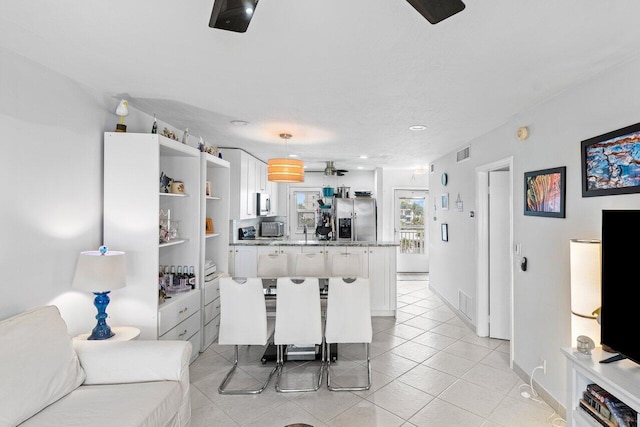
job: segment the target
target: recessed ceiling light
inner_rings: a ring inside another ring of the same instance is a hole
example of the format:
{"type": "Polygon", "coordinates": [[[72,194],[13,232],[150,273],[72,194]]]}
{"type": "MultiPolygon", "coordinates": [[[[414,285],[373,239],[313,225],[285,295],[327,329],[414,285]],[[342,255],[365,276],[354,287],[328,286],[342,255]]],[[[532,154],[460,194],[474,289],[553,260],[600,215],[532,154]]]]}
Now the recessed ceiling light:
{"type": "Polygon", "coordinates": [[[248,6],[245,10],[245,11],[247,15],[251,15],[253,12],[253,8],[249,7],[248,6]]]}
{"type": "Polygon", "coordinates": [[[426,130],[427,127],[424,125],[411,125],[413,126],[409,126],[409,130],[416,131],[421,131],[426,130]]]}
{"type": "Polygon", "coordinates": [[[299,157],[298,156],[297,154],[289,154],[288,157],[295,158],[299,157]]]}
{"type": "Polygon", "coordinates": [[[236,126],[245,126],[249,124],[249,122],[241,120],[232,120],[230,123],[236,126]]]}
{"type": "Polygon", "coordinates": [[[362,166],[358,166],[357,169],[364,169],[362,166]]]}
{"type": "Polygon", "coordinates": [[[359,158],[362,159],[368,159],[368,156],[366,155],[360,155],[359,158]]]}

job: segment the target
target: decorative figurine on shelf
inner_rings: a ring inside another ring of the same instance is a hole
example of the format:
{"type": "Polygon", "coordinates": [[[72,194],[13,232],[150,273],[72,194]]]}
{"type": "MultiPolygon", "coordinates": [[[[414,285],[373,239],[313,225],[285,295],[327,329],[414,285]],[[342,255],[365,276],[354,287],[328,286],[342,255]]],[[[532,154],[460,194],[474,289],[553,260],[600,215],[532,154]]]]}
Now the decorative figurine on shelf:
{"type": "Polygon", "coordinates": [[[116,132],[126,132],[126,126],[124,123],[124,117],[128,115],[129,114],[128,107],[128,103],[127,101],[123,99],[119,104],[116,109],[115,114],[116,112],[116,115],[120,116],[120,121],[116,126],[116,132]]]}
{"type": "Polygon", "coordinates": [[[186,145],[188,144],[189,130],[187,127],[183,135],[181,143],[186,145]]]}
{"type": "Polygon", "coordinates": [[[178,141],[178,137],[176,136],[175,132],[165,127],[164,129],[163,127],[163,136],[164,136],[173,140],[178,141]]]}
{"type": "Polygon", "coordinates": [[[162,171],[160,177],[160,192],[163,193],[169,193],[170,191],[171,184],[173,183],[173,179],[169,177],[162,171]]]}
{"type": "Polygon", "coordinates": [[[200,135],[199,140],[198,147],[199,151],[204,152],[205,150],[205,143],[202,137],[200,135]]]}
{"type": "Polygon", "coordinates": [[[151,131],[151,134],[157,134],[157,120],[155,112],[154,115],[154,120],[151,131]]]}

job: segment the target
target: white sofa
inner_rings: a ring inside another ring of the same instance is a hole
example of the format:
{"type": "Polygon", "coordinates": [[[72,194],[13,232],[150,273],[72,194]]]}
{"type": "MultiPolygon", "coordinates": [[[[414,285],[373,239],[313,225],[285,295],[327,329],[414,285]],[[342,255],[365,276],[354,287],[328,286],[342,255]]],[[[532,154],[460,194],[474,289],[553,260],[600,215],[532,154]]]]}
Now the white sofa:
{"type": "Polygon", "coordinates": [[[0,426],[63,426],[67,427],[188,426],[191,415],[189,388],[189,361],[192,349],[190,342],[176,341],[72,341],[68,334],[66,325],[54,305],[31,310],[0,322],[0,426]]]}

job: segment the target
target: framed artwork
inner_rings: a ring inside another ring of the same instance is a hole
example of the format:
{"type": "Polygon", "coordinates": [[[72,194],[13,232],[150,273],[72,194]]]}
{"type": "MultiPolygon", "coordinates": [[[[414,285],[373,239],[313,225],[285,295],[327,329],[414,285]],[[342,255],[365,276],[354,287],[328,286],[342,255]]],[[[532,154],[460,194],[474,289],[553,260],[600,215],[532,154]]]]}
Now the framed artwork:
{"type": "Polygon", "coordinates": [[[212,188],[211,190],[212,185],[211,181],[206,181],[205,184],[205,196],[209,197],[212,196],[212,188]]]}
{"type": "Polygon", "coordinates": [[[447,242],[448,240],[448,224],[446,223],[442,223],[441,226],[441,240],[447,242]]]}
{"type": "Polygon", "coordinates": [[[214,232],[212,218],[206,218],[206,224],[205,233],[208,234],[213,234],[214,232]]]}
{"type": "Polygon", "coordinates": [[[449,193],[443,193],[441,197],[441,209],[444,210],[448,210],[449,208],[449,193]]]}
{"type": "Polygon", "coordinates": [[[582,174],[582,197],[637,193],[640,192],[640,123],[614,131],[581,142],[582,174]]]}
{"type": "Polygon", "coordinates": [[[524,175],[524,215],[561,218],[565,218],[566,166],[556,168],[527,172],[524,175]]]}

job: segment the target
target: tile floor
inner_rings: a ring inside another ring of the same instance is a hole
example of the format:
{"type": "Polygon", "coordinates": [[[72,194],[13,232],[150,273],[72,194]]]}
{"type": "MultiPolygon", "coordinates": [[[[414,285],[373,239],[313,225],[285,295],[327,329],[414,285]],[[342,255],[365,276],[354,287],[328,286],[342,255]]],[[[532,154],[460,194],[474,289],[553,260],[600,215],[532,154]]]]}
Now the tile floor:
{"type": "MultiPolygon", "coordinates": [[[[374,334],[370,350],[372,361],[372,389],[365,392],[329,392],[324,385],[318,392],[285,394],[274,392],[275,375],[265,392],[256,396],[220,396],[217,391],[218,385],[229,368],[233,355],[233,347],[213,344],[191,365],[192,426],[242,426],[281,427],[295,423],[305,423],[315,427],[328,426],[440,426],[521,427],[550,425],[549,418],[554,412],[550,406],[522,398],[518,389],[523,382],[508,367],[509,342],[477,337],[428,287],[428,277],[421,276],[419,280],[398,280],[398,318],[376,317],[372,319],[374,334]]],[[[361,383],[366,380],[366,371],[363,363],[365,346],[353,344],[340,346],[338,363],[332,365],[332,380],[339,384],[361,383]]],[[[261,365],[259,360],[264,350],[259,347],[243,348],[241,352],[241,370],[234,375],[232,387],[256,387],[261,377],[265,379],[273,365],[261,365]]],[[[287,381],[295,380],[296,384],[286,382],[285,386],[311,384],[319,366],[313,362],[289,362],[287,370],[287,381]]],[[[411,279],[415,277],[401,275],[398,279],[411,279]]]]}

